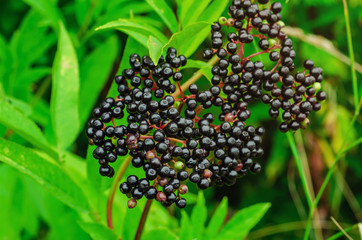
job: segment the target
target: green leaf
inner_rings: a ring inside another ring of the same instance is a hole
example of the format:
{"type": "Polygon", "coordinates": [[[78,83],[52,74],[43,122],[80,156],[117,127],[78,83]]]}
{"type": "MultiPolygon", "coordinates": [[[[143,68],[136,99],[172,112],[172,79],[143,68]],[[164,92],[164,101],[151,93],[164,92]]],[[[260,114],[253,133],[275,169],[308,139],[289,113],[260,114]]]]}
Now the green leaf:
{"type": "MultiPolygon", "coordinates": [[[[79,26],[82,26],[87,16],[88,13],[89,15],[89,10],[91,3],[91,1],[89,0],[75,0],[74,4],[76,16],[77,22],[79,26]]],[[[100,3],[96,4],[99,5],[99,4],[100,3]]]]}
{"type": "Polygon", "coordinates": [[[59,28],[59,21],[62,20],[62,17],[57,6],[56,7],[55,1],[45,0],[23,0],[24,2],[40,13],[49,20],[50,20],[52,25],[53,25],[54,29],[58,30],[59,28]]]}
{"type": "Polygon", "coordinates": [[[192,240],[192,231],[191,227],[190,220],[186,212],[183,210],[181,213],[181,226],[180,235],[180,239],[185,240],[192,240]]]}
{"type": "Polygon", "coordinates": [[[265,172],[266,172],[267,182],[274,183],[277,177],[281,174],[285,172],[286,165],[288,161],[289,153],[285,150],[288,146],[284,134],[277,130],[274,134],[273,141],[273,145],[271,149],[271,153],[270,153],[265,172]]]}
{"type": "Polygon", "coordinates": [[[191,216],[192,229],[192,233],[193,239],[202,239],[202,237],[204,232],[205,224],[207,216],[207,208],[206,208],[204,195],[202,191],[199,191],[197,203],[195,207],[193,209],[191,216]]]}
{"type": "Polygon", "coordinates": [[[164,46],[163,51],[169,47],[173,47],[177,49],[179,54],[183,54],[187,57],[191,56],[199,46],[204,39],[199,40],[201,39],[195,40],[199,36],[200,32],[209,31],[207,27],[209,26],[209,23],[205,22],[198,22],[190,25],[185,28],[181,31],[173,35],[168,43],[164,46]],[[189,37],[192,36],[194,37],[189,37]]]}
{"type": "Polygon", "coordinates": [[[187,61],[187,65],[184,67],[179,68],[182,70],[183,69],[187,69],[194,68],[198,69],[206,67],[206,68],[210,68],[210,72],[212,67],[212,66],[208,64],[209,63],[203,61],[197,60],[188,59],[187,61]]]}
{"type": "Polygon", "coordinates": [[[142,240],[154,240],[155,238],[158,240],[175,240],[179,239],[176,235],[167,228],[163,227],[160,227],[160,228],[149,230],[151,231],[146,232],[144,236],[143,235],[142,240]]]}
{"type": "Polygon", "coordinates": [[[186,25],[182,24],[185,20],[185,18],[189,9],[193,4],[195,0],[180,0],[180,2],[178,2],[178,10],[179,20],[183,27],[184,26],[186,25]]]}
{"type": "Polygon", "coordinates": [[[51,74],[52,71],[51,68],[45,67],[39,67],[32,69],[28,69],[27,71],[19,73],[18,81],[23,85],[25,84],[26,85],[34,83],[40,79],[41,79],[51,74]]]}
{"type": "Polygon", "coordinates": [[[113,35],[100,45],[84,59],[80,66],[80,76],[79,107],[80,125],[83,126],[87,120],[91,111],[99,96],[99,95],[110,76],[113,66],[113,64],[117,56],[118,42],[117,37],[113,35]]]}
{"type": "Polygon", "coordinates": [[[7,97],[7,102],[8,102],[12,105],[18,110],[22,112],[26,117],[28,117],[32,114],[32,110],[31,106],[27,103],[19,99],[12,97],[7,97]]]}
{"type": "Polygon", "coordinates": [[[49,161],[42,156],[30,149],[6,140],[0,138],[0,160],[9,165],[15,168],[21,172],[31,177],[36,181],[43,186],[58,199],[76,210],[83,212],[88,211],[89,207],[88,202],[80,187],[72,181],[70,177],[57,165],[49,161]]]}
{"type": "Polygon", "coordinates": [[[79,100],[79,74],[77,57],[70,38],[64,26],[60,22],[60,31],[58,43],[58,47],[53,65],[52,89],[51,102],[51,111],[53,127],[55,132],[58,146],[61,149],[65,149],[71,145],[76,138],[78,133],[79,125],[78,100],[79,100]]]}
{"type": "Polygon", "coordinates": [[[213,0],[209,6],[207,8],[201,15],[198,19],[198,21],[205,21],[210,23],[218,20],[220,16],[225,10],[229,3],[228,1],[222,0],[213,0]]]}
{"type": "Polygon", "coordinates": [[[80,227],[92,237],[92,239],[103,240],[116,240],[120,238],[111,230],[103,225],[95,223],[91,223],[79,222],[80,227]]]}
{"type": "Polygon", "coordinates": [[[210,84],[213,76],[211,70],[212,70],[212,66],[205,66],[207,67],[202,67],[199,71],[209,80],[210,84]]]}
{"type": "Polygon", "coordinates": [[[164,0],[146,0],[146,1],[155,11],[162,19],[171,31],[173,33],[177,32],[178,24],[175,16],[172,10],[164,0]]]}
{"type": "Polygon", "coordinates": [[[163,47],[162,43],[155,38],[156,37],[150,36],[147,42],[147,46],[149,50],[149,55],[152,60],[155,64],[157,64],[160,57],[162,55],[163,47]]]}
{"type": "Polygon", "coordinates": [[[140,218],[142,214],[142,212],[139,206],[137,206],[131,211],[127,211],[124,220],[125,223],[127,223],[126,227],[123,227],[122,235],[123,239],[134,239],[136,234],[136,232],[140,218]]]}
{"type": "Polygon", "coordinates": [[[17,134],[35,146],[43,147],[47,147],[48,145],[47,141],[45,137],[37,125],[30,119],[25,116],[24,113],[15,108],[14,106],[2,98],[0,98],[0,123],[4,124],[7,127],[13,130],[17,134]]]}
{"type": "Polygon", "coordinates": [[[249,232],[260,220],[264,215],[271,205],[270,203],[259,203],[243,209],[238,212],[230,219],[217,237],[216,239],[226,239],[231,240],[233,239],[238,240],[243,239],[247,236],[249,232]]]}
{"type": "Polygon", "coordinates": [[[157,29],[149,25],[144,22],[139,21],[135,19],[130,20],[128,19],[118,19],[118,20],[111,22],[105,24],[95,29],[97,30],[112,29],[116,29],[120,31],[124,32],[131,36],[136,40],[142,44],[147,47],[147,43],[149,36],[153,36],[157,39],[163,44],[166,44],[167,40],[167,39],[162,32],[161,32],[157,29]]]}
{"type": "Polygon", "coordinates": [[[228,210],[228,201],[227,197],[224,197],[219,205],[216,210],[211,219],[206,231],[207,236],[206,239],[210,239],[217,235],[218,231],[219,233],[220,228],[223,224],[228,210]]]}
{"type": "Polygon", "coordinates": [[[197,21],[200,15],[201,14],[202,14],[211,1],[212,0],[203,0],[201,1],[193,1],[192,5],[188,7],[187,11],[185,15],[181,21],[182,26],[185,27],[197,21]]]}

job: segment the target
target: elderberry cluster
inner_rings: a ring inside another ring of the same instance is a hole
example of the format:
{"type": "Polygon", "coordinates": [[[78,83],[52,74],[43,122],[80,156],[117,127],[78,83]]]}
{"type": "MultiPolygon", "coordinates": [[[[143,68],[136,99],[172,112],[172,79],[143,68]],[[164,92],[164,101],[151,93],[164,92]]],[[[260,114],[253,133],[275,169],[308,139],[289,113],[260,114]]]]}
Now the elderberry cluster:
{"type": "Polygon", "coordinates": [[[134,167],[143,169],[145,173],[144,178],[139,178],[134,175],[129,176],[126,182],[121,183],[120,188],[121,192],[132,198],[129,202],[129,207],[134,207],[139,199],[144,196],[148,199],[156,199],[166,206],[176,203],[178,207],[182,208],[186,206],[186,200],[180,196],[187,193],[186,179],[196,184],[199,189],[206,189],[212,185],[221,186],[235,184],[236,178],[246,175],[249,169],[254,172],[260,172],[260,165],[253,162],[252,158],[263,156],[261,145],[264,128],[247,126],[241,121],[236,119],[237,107],[242,114],[247,106],[247,102],[240,102],[233,104],[220,96],[221,89],[217,86],[213,86],[207,90],[201,92],[197,85],[193,84],[189,87],[190,95],[179,98],[172,96],[183,77],[178,68],[185,65],[188,60],[183,56],[178,56],[175,48],[169,48],[165,60],[162,56],[156,66],[147,55],[141,59],[137,54],[130,55],[130,62],[131,68],[123,71],[122,75],[115,78],[118,88],[119,95],[116,99],[108,98],[98,107],[93,110],[94,119],[90,120],[89,127],[86,132],[92,144],[97,146],[93,153],[94,158],[99,160],[101,176],[113,177],[114,171],[110,164],[116,161],[117,157],[129,154],[132,158],[131,162],[134,167]],[[199,117],[201,111],[210,107],[219,108],[221,112],[218,116],[219,125],[215,125],[215,115],[209,112],[199,117]],[[117,120],[125,117],[125,110],[127,114],[127,124],[117,125],[117,120]]]}
{"type": "MultiPolygon", "coordinates": [[[[265,132],[264,128],[245,124],[252,114],[247,105],[253,101],[259,99],[270,106],[269,115],[277,119],[281,111],[283,121],[280,126],[281,131],[295,130],[306,127],[309,122],[308,117],[313,110],[318,111],[327,94],[320,90],[322,78],[322,69],[315,66],[311,59],[304,62],[304,69],[300,73],[295,69],[294,60],[296,56],[292,40],[282,31],[281,12],[281,4],[277,2],[264,9],[249,0],[234,0],[229,9],[230,19],[222,18],[211,26],[212,38],[212,48],[203,51],[203,57],[213,63],[211,87],[201,87],[196,84],[187,84],[189,95],[184,91],[180,83],[184,80],[180,68],[188,64],[185,56],[177,54],[177,50],[171,47],[155,64],[148,56],[141,57],[137,54],[132,54],[129,59],[131,67],[115,78],[119,94],[116,98],[108,98],[92,111],[94,118],[89,121],[86,133],[91,143],[97,146],[93,153],[94,158],[98,159],[100,166],[99,172],[103,176],[113,177],[115,171],[111,166],[119,157],[129,155],[131,164],[135,167],[143,170],[143,176],[130,175],[125,182],[120,183],[120,191],[130,198],[128,205],[132,209],[140,198],[155,199],[165,206],[175,203],[178,208],[186,207],[186,200],[181,196],[188,192],[187,181],[194,183],[200,189],[206,189],[212,186],[231,185],[249,172],[256,173],[261,172],[261,165],[254,160],[263,156],[262,137],[265,132]],[[254,61],[254,57],[263,54],[269,54],[269,60],[277,63],[268,71],[262,61],[254,61]],[[245,56],[246,50],[256,40],[261,51],[245,56]],[[229,31],[224,40],[223,26],[236,31],[229,31]]],[[[258,0],[259,4],[268,4],[268,0],[258,0]]]]}
{"type": "MultiPolygon", "coordinates": [[[[212,84],[221,87],[229,102],[234,103],[240,101],[248,103],[258,99],[270,106],[269,115],[273,118],[278,118],[281,112],[283,121],[280,125],[281,132],[293,131],[306,127],[309,123],[308,117],[312,111],[318,111],[321,107],[320,102],[326,99],[326,93],[320,90],[323,77],[321,68],[315,67],[312,60],[306,60],[304,64],[305,69],[301,72],[295,70],[294,60],[296,56],[292,41],[282,30],[281,14],[282,6],[280,2],[275,2],[268,8],[261,9],[260,4],[267,4],[269,0],[258,0],[259,4],[253,3],[249,0],[234,0],[229,9],[230,19],[220,18],[219,22],[215,22],[212,27],[212,49],[208,49],[203,52],[204,59],[210,59],[216,55],[220,59],[212,70],[213,75],[212,84]],[[267,70],[262,61],[252,61],[255,57],[265,53],[269,54],[269,59],[276,64],[271,70],[267,70]],[[255,40],[262,51],[246,56],[245,51],[255,40]],[[227,41],[224,46],[225,41],[222,30],[223,26],[236,29],[227,34],[227,41]]],[[[250,117],[250,111],[239,112],[239,119],[243,121],[250,117]]]]}

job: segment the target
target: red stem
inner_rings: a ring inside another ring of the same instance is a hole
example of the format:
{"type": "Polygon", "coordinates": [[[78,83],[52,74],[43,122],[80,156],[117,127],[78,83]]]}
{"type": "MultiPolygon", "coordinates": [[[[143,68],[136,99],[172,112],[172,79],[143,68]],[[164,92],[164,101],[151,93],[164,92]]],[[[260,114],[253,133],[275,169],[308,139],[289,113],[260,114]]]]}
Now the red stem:
{"type": "Polygon", "coordinates": [[[142,235],[145,223],[149,212],[152,201],[153,200],[147,200],[146,204],[142,213],[139,224],[137,230],[135,238],[135,240],[140,240],[142,235]]]}
{"type": "Polygon", "coordinates": [[[112,216],[112,214],[113,202],[116,191],[117,190],[119,181],[121,180],[124,173],[126,169],[132,158],[133,157],[128,157],[122,164],[118,170],[115,178],[112,184],[111,190],[108,198],[107,205],[107,224],[110,229],[113,229],[112,216]]]}

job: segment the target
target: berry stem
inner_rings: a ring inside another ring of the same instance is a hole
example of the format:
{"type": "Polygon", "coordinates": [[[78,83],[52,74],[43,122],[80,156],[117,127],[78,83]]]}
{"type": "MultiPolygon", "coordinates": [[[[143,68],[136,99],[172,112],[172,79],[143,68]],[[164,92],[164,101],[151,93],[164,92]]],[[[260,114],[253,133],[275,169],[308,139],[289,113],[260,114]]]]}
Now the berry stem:
{"type": "Polygon", "coordinates": [[[145,223],[150,209],[151,203],[152,205],[152,200],[147,200],[146,204],[143,210],[139,223],[136,234],[135,239],[136,240],[140,240],[142,235],[145,223]]]}
{"type": "Polygon", "coordinates": [[[177,82],[178,88],[181,94],[182,99],[186,98],[185,97],[183,93],[183,91],[179,82],[178,80],[177,82]]]}
{"type": "MultiPolygon", "coordinates": [[[[198,71],[188,80],[181,86],[181,89],[177,89],[175,93],[172,94],[172,95],[174,98],[180,95],[181,91],[185,91],[190,85],[194,83],[204,75],[199,71],[198,71]]],[[[215,56],[207,63],[212,66],[216,64],[219,60],[220,59],[216,56],[215,56]]]]}
{"type": "Polygon", "coordinates": [[[246,62],[248,59],[249,61],[249,59],[254,57],[265,53],[269,53],[270,51],[281,47],[279,45],[275,45],[273,46],[268,49],[264,51],[259,52],[252,54],[245,58],[243,58],[242,63],[246,62]]]}
{"type": "Polygon", "coordinates": [[[271,73],[272,73],[276,70],[279,65],[280,65],[281,61],[279,60],[276,65],[275,65],[271,71],[271,73]]]}
{"type": "Polygon", "coordinates": [[[112,217],[112,213],[113,203],[114,197],[117,189],[118,184],[122,177],[132,158],[131,156],[124,160],[122,164],[118,170],[116,174],[116,176],[113,182],[112,183],[111,189],[107,202],[107,224],[110,229],[113,229],[112,217]]]}
{"type": "Polygon", "coordinates": [[[238,54],[240,58],[240,59],[244,59],[244,43],[241,43],[240,46],[238,54]]]}
{"type": "MultiPolygon", "coordinates": [[[[184,145],[185,143],[185,141],[179,139],[173,138],[168,137],[169,140],[172,141],[180,143],[184,145]]],[[[144,139],[148,138],[153,139],[153,136],[140,136],[140,139],[144,139]]]]}

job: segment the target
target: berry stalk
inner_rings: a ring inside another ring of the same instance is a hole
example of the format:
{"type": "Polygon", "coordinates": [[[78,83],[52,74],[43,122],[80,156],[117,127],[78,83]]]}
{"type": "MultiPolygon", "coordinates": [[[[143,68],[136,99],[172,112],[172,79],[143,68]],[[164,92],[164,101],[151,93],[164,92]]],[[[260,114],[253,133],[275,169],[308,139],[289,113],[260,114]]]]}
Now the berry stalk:
{"type": "Polygon", "coordinates": [[[110,229],[113,229],[112,216],[113,203],[115,194],[117,189],[118,189],[118,184],[122,178],[124,173],[132,159],[132,157],[130,156],[128,157],[127,157],[120,167],[117,172],[116,177],[113,182],[111,187],[111,191],[108,198],[107,203],[107,224],[110,229]]]}
{"type": "Polygon", "coordinates": [[[142,213],[139,224],[137,230],[135,238],[135,240],[140,240],[143,232],[146,220],[152,203],[152,200],[147,200],[146,204],[142,213]]]}
{"type": "MultiPolygon", "coordinates": [[[[198,71],[189,79],[183,84],[182,83],[181,89],[183,92],[187,90],[190,86],[191,85],[201,78],[204,75],[199,71],[198,71]]],[[[216,56],[214,56],[208,63],[209,65],[214,66],[219,60],[220,59],[216,56]]],[[[175,93],[172,94],[173,97],[175,97],[179,96],[181,92],[180,89],[177,89],[175,93]]]]}

